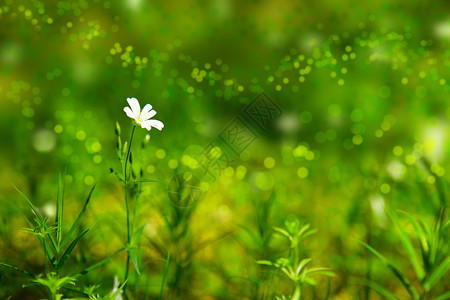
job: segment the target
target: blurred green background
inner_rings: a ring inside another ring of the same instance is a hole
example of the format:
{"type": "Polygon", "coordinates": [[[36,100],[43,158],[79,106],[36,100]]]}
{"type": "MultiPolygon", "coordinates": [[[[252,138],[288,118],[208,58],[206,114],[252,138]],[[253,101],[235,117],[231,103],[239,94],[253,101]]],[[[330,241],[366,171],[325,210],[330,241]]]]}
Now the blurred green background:
{"type": "MultiPolygon", "coordinates": [[[[93,184],[97,184],[83,227],[95,223],[94,229],[79,244],[71,264],[77,272],[85,265],[98,261],[122,246],[126,236],[123,189],[108,169],[117,167],[114,128],[119,121],[125,141],[132,123],[123,111],[127,97],[136,97],[142,104],[151,103],[165,127],[162,131],[137,129],[135,139],[136,148],[148,132],[152,138],[144,150],[136,152],[146,178],[162,182],[144,185],[138,202],[137,223],[146,225],[142,242],[148,267],[136,284],[136,299],[158,296],[167,250],[175,254],[167,285],[167,299],[268,299],[290,292],[290,285],[281,277],[268,285],[266,295],[260,296],[267,270],[253,263],[259,259],[274,259],[283,255],[282,239],[271,236],[271,228],[295,216],[319,231],[304,242],[302,253],[320,265],[331,267],[337,276],[330,281],[331,299],[364,299],[365,287],[354,282],[371,272],[372,278],[405,300],[405,292],[386,268],[379,264],[356,240],[369,241],[411,274],[394,231],[383,210],[383,205],[432,218],[439,207],[438,192],[449,179],[450,2],[446,1],[289,1],[184,0],[180,1],[113,0],[25,1],[1,0],[0,7],[0,260],[38,273],[43,271],[43,261],[38,242],[19,230],[27,225],[24,216],[32,214],[12,185],[19,187],[48,217],[54,217],[58,174],[66,174],[66,218],[74,218],[93,184]],[[224,170],[215,170],[215,180],[198,172],[202,194],[193,208],[175,207],[166,193],[168,184],[182,169],[192,167],[192,160],[226,128],[261,91],[282,109],[281,115],[272,119],[266,131],[250,125],[258,137],[224,170]],[[172,216],[187,231],[181,240],[171,238],[163,219],[172,216]]],[[[100,284],[103,292],[111,290],[114,276],[123,277],[124,254],[88,276],[80,284],[100,284]]],[[[23,292],[18,278],[1,269],[0,296],[23,292]]],[[[306,297],[323,299],[328,279],[319,277],[317,288],[306,288],[306,297]]]]}

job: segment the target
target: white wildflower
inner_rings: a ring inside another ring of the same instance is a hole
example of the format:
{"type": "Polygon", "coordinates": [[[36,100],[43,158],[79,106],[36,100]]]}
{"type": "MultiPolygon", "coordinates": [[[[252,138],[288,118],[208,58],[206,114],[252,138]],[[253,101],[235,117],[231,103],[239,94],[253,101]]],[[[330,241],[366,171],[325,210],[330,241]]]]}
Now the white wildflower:
{"type": "Polygon", "coordinates": [[[140,107],[138,100],[135,98],[127,98],[128,103],[130,107],[124,107],[124,111],[127,115],[129,117],[135,120],[135,122],[143,128],[149,130],[153,127],[161,131],[164,125],[161,121],[157,120],[149,120],[156,114],[156,110],[152,110],[152,106],[150,104],[146,104],[141,112],[140,107]]]}

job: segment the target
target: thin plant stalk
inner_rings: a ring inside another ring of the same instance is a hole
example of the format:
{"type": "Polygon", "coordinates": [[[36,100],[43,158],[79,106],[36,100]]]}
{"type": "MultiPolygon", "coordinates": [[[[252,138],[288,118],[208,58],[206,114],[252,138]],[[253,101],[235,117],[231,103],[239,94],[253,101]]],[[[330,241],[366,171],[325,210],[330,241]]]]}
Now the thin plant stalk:
{"type": "MultiPolygon", "coordinates": [[[[48,263],[47,259],[47,255],[46,252],[45,245],[44,241],[41,241],[41,243],[43,247],[44,260],[46,275],[49,271],[48,263]]],[[[45,236],[44,237],[45,239],[45,236]]]]}
{"type": "MultiPolygon", "coordinates": [[[[127,220],[127,246],[128,244],[129,246],[131,237],[129,205],[128,200],[128,174],[127,170],[129,158],[131,150],[132,142],[136,126],[134,124],[131,131],[130,139],[128,145],[127,153],[124,165],[123,172],[124,183],[125,197],[126,212],[127,220]]],[[[129,272],[130,256],[128,250],[127,253],[126,266],[125,273],[125,277],[124,281],[127,281],[129,272]]],[[[124,295],[126,295],[125,290],[126,292],[126,283],[123,289],[124,293],[124,295]]]]}
{"type": "Polygon", "coordinates": [[[297,283],[295,283],[295,289],[292,295],[291,299],[294,300],[300,300],[301,294],[301,284],[297,283]]]}

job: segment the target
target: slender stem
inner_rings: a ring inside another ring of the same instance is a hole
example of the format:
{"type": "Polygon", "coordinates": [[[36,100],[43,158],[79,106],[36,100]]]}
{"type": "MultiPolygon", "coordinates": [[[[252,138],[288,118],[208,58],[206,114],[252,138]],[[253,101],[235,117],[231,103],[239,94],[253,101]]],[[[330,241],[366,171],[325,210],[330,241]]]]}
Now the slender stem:
{"type": "Polygon", "coordinates": [[[301,296],[301,283],[295,283],[295,288],[293,293],[291,297],[292,300],[300,300],[301,296]]]}
{"type": "Polygon", "coordinates": [[[292,260],[294,268],[297,268],[299,263],[299,248],[298,243],[294,246],[293,251],[293,255],[292,260]]]}
{"type": "MultiPolygon", "coordinates": [[[[369,245],[373,244],[372,243],[372,238],[373,218],[373,213],[371,209],[368,214],[368,218],[367,219],[366,228],[368,228],[367,233],[367,238],[366,243],[369,245]]],[[[372,280],[372,260],[370,259],[366,259],[367,263],[366,269],[367,268],[366,274],[366,278],[367,282],[371,282],[372,280]]],[[[367,284],[364,291],[364,298],[365,300],[369,300],[371,297],[371,289],[367,284]]]]}
{"type": "MultiPolygon", "coordinates": [[[[48,269],[50,268],[48,266],[47,255],[45,247],[45,243],[43,239],[41,242],[41,243],[43,247],[44,257],[44,261],[46,273],[47,274],[49,273],[48,269]]],[[[45,239],[45,236],[42,238],[45,239]]]]}
{"type": "MultiPolygon", "coordinates": [[[[129,206],[128,199],[128,174],[127,170],[129,158],[131,150],[132,142],[136,126],[134,125],[133,125],[130,136],[130,140],[129,140],[126,158],[124,165],[123,172],[124,183],[125,197],[126,212],[127,220],[127,246],[129,246],[131,237],[130,220],[129,206]]],[[[128,250],[127,253],[126,265],[125,276],[125,282],[128,278],[130,260],[130,256],[128,250]]],[[[126,298],[126,295],[125,291],[126,289],[126,284],[123,289],[124,294],[126,298]]]]}

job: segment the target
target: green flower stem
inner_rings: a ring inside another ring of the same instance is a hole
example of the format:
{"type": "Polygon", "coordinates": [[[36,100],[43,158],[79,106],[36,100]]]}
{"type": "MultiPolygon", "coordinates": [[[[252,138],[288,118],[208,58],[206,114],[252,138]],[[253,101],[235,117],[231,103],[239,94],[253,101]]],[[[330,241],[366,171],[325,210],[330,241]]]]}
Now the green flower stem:
{"type": "Polygon", "coordinates": [[[291,300],[300,300],[301,294],[301,283],[295,283],[295,289],[291,297],[291,300]]]}
{"type": "MultiPolygon", "coordinates": [[[[124,165],[123,172],[124,183],[125,195],[126,213],[127,217],[127,246],[129,246],[131,237],[130,221],[130,217],[128,199],[128,174],[127,170],[129,158],[131,150],[132,142],[136,126],[134,124],[131,131],[130,139],[128,145],[127,153],[126,158],[124,165]]],[[[130,256],[128,251],[127,250],[126,268],[125,273],[125,277],[124,281],[127,281],[128,277],[130,260],[130,256]]],[[[123,288],[124,294],[126,298],[125,288],[126,290],[126,284],[123,288]]]]}

